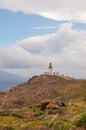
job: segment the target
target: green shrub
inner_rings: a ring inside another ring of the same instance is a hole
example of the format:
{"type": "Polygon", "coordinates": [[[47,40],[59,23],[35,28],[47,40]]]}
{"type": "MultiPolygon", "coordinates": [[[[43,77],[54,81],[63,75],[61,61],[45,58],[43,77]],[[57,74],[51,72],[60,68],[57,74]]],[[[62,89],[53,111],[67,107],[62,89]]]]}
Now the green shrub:
{"type": "Polygon", "coordinates": [[[10,112],[8,110],[6,111],[2,111],[0,112],[0,116],[9,116],[10,112]]]}
{"type": "Polygon", "coordinates": [[[13,118],[14,117],[22,118],[24,117],[20,114],[15,112],[16,113],[12,113],[13,118]]]}
{"type": "Polygon", "coordinates": [[[9,130],[16,130],[11,126],[6,126],[6,128],[4,129],[9,130]]]}
{"type": "Polygon", "coordinates": [[[0,116],[11,116],[20,118],[24,118],[23,117],[20,113],[8,111],[9,110],[5,111],[1,111],[0,113],[0,116]]]}
{"type": "Polygon", "coordinates": [[[69,123],[65,123],[64,126],[64,130],[68,130],[73,129],[71,130],[76,130],[76,126],[72,125],[74,124],[69,123]]]}
{"type": "Polygon", "coordinates": [[[43,115],[45,113],[42,111],[37,111],[39,112],[35,112],[33,115],[37,117],[43,115]]]}
{"type": "Polygon", "coordinates": [[[59,119],[53,122],[53,130],[68,130],[73,129],[71,130],[76,130],[76,126],[75,126],[71,123],[69,123],[63,120],[63,119],[59,119]]]}
{"type": "Polygon", "coordinates": [[[51,125],[51,120],[47,120],[43,122],[43,125],[50,127],[51,125]]]}
{"type": "Polygon", "coordinates": [[[53,126],[53,130],[64,130],[64,127],[65,121],[61,120],[58,120],[54,122],[53,126]]]}
{"type": "Polygon", "coordinates": [[[38,105],[37,104],[33,104],[33,105],[28,106],[28,109],[33,110],[31,111],[36,112],[38,108],[38,105]]]}
{"type": "Polygon", "coordinates": [[[74,118],[73,120],[72,118],[72,123],[78,127],[82,127],[86,129],[86,112],[82,113],[78,115],[75,117],[74,118]]]}
{"type": "Polygon", "coordinates": [[[0,130],[15,130],[15,128],[12,128],[14,127],[7,125],[9,126],[0,126],[0,130]]]}

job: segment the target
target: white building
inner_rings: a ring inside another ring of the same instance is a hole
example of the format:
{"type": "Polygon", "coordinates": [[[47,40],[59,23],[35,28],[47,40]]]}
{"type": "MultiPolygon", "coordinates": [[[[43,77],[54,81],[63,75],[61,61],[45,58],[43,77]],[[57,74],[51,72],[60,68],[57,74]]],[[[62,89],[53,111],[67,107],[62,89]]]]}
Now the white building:
{"type": "Polygon", "coordinates": [[[59,73],[57,72],[53,72],[53,68],[52,63],[49,63],[48,70],[49,71],[45,72],[45,75],[59,75],[59,73]]]}

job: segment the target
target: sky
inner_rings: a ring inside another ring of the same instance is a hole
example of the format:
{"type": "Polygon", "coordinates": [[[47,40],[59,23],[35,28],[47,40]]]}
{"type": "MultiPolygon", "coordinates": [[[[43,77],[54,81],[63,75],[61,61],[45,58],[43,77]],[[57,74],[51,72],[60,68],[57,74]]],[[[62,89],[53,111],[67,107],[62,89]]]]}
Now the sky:
{"type": "Polygon", "coordinates": [[[0,70],[4,71],[9,72],[23,76],[30,76],[38,74],[41,74],[47,71],[49,63],[52,62],[53,66],[53,71],[56,71],[62,74],[63,74],[77,78],[82,78],[86,79],[86,57],[85,59],[86,53],[86,9],[85,4],[86,6],[86,1],[84,0],[50,0],[34,0],[0,0],[0,70]]]}

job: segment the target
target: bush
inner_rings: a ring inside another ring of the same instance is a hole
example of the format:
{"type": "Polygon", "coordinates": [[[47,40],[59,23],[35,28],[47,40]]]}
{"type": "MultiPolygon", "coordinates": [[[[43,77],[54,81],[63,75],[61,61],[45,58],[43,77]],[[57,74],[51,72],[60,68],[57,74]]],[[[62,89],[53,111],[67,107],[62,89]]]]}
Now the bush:
{"type": "Polygon", "coordinates": [[[11,126],[0,126],[0,130],[14,130],[16,129],[11,126]]]}
{"type": "Polygon", "coordinates": [[[38,105],[37,104],[33,104],[33,105],[28,106],[28,109],[30,109],[34,112],[36,112],[38,108],[38,105]]]}
{"type": "Polygon", "coordinates": [[[75,126],[71,123],[69,123],[63,120],[63,119],[59,119],[53,122],[53,130],[76,130],[76,126],[75,126]]]}
{"type": "Polygon", "coordinates": [[[1,111],[0,114],[0,116],[9,116],[10,112],[8,111],[1,111]]]}
{"type": "Polygon", "coordinates": [[[64,128],[64,130],[76,130],[76,126],[72,125],[74,124],[69,123],[65,123],[64,128]]]}
{"type": "Polygon", "coordinates": [[[13,118],[14,117],[23,118],[23,116],[21,114],[17,113],[12,113],[13,118]]]}
{"type": "Polygon", "coordinates": [[[80,114],[75,117],[74,118],[72,121],[74,125],[76,125],[78,127],[82,127],[86,129],[86,112],[80,114]]]}
{"type": "Polygon", "coordinates": [[[8,130],[16,130],[11,126],[6,126],[5,129],[8,130]]]}
{"type": "Polygon", "coordinates": [[[1,111],[0,113],[0,116],[11,116],[21,118],[22,118],[24,117],[20,114],[15,112],[7,111],[9,110],[5,111],[1,111]]]}
{"type": "Polygon", "coordinates": [[[58,120],[54,122],[53,126],[53,130],[64,130],[64,127],[65,121],[61,120],[58,120]]]}
{"type": "Polygon", "coordinates": [[[39,116],[43,115],[45,113],[42,111],[38,111],[37,113],[36,111],[33,115],[38,117],[39,116]]]}

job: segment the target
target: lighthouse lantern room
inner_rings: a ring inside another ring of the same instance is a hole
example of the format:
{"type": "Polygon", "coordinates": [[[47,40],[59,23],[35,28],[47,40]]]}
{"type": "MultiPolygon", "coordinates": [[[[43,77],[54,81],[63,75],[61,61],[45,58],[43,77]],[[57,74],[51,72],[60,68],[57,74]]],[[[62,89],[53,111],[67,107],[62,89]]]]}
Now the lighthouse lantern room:
{"type": "Polygon", "coordinates": [[[53,70],[52,63],[49,63],[48,72],[51,76],[53,74],[53,70]]]}

